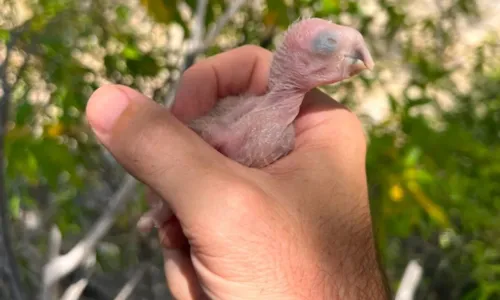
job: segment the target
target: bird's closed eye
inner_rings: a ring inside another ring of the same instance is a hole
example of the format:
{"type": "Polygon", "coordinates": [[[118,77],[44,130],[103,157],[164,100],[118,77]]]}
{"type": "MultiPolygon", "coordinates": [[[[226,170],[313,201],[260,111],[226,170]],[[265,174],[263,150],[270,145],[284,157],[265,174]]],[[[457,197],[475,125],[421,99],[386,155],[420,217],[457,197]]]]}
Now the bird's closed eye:
{"type": "Polygon", "coordinates": [[[336,51],[338,42],[337,41],[336,35],[334,32],[330,31],[324,31],[319,33],[313,41],[313,43],[312,47],[314,52],[320,54],[326,55],[331,54],[336,51]]]}

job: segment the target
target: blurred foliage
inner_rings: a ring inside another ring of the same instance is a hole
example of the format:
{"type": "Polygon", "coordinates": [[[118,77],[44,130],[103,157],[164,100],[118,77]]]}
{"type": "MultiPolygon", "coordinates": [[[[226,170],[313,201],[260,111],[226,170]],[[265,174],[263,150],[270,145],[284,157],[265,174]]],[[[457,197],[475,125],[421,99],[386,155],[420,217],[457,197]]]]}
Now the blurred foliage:
{"type": "MultiPolygon", "coordinates": [[[[377,67],[373,73],[364,74],[342,85],[326,88],[339,100],[356,110],[360,104],[359,91],[384,90],[379,100],[389,106],[389,115],[378,122],[361,112],[369,140],[367,166],[377,240],[391,286],[395,291],[408,260],[417,259],[424,267],[424,279],[418,291],[418,299],[500,299],[500,293],[500,100],[500,70],[498,36],[489,38],[465,51],[460,51],[463,23],[476,24],[481,21],[477,3],[467,0],[429,1],[438,8],[435,14],[415,16],[411,1],[298,0],[290,1],[266,0],[262,8],[248,5],[226,27],[221,36],[206,52],[208,56],[244,44],[252,43],[273,49],[272,38],[301,16],[319,16],[358,28],[371,46],[377,67]],[[389,89],[393,79],[408,76],[398,91],[389,89]],[[442,99],[451,99],[445,108],[442,99]]],[[[0,76],[8,85],[1,99],[9,98],[10,106],[5,149],[7,191],[15,252],[22,268],[23,280],[32,296],[37,293],[40,271],[47,250],[47,232],[52,224],[58,224],[64,236],[63,251],[68,250],[88,230],[120,183],[123,171],[93,138],[84,118],[86,101],[95,89],[106,82],[126,84],[160,101],[164,98],[171,83],[178,77],[177,60],[182,49],[174,44],[173,29],[179,29],[186,39],[190,34],[189,11],[195,8],[197,1],[142,0],[138,1],[0,0],[0,43],[4,59],[7,44],[15,38],[8,65],[0,67],[0,76]]],[[[144,201],[134,201],[119,218],[105,240],[100,244],[97,255],[99,270],[92,285],[86,291],[87,299],[98,299],[96,290],[115,293],[127,278],[115,275],[136,268],[140,262],[149,261],[161,267],[161,259],[154,249],[154,238],[142,238],[135,230],[135,223],[145,205],[144,201]]],[[[205,24],[209,28],[228,6],[224,0],[210,1],[205,24]]],[[[152,270],[142,284],[148,287],[137,292],[152,293],[152,285],[165,285],[159,268],[152,270]]],[[[142,190],[138,190],[137,198],[143,198],[142,190]]]]}

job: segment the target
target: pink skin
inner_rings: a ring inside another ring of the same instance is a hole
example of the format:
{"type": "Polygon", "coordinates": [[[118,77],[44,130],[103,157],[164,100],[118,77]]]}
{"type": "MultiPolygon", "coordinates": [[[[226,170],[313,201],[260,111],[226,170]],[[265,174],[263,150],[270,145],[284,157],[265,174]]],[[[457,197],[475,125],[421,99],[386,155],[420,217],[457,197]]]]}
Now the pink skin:
{"type": "MultiPolygon", "coordinates": [[[[316,18],[302,20],[291,25],[285,34],[282,45],[274,53],[270,71],[267,93],[259,96],[253,95],[230,96],[219,101],[208,114],[192,121],[188,126],[210,145],[229,158],[249,167],[262,168],[287,155],[294,148],[295,138],[294,120],[297,116],[305,94],[312,89],[322,85],[337,83],[356,75],[366,69],[373,69],[374,63],[361,34],[355,29],[316,18]]],[[[140,218],[138,225],[140,231],[149,232],[153,226],[159,227],[171,217],[173,212],[161,200],[140,218]]]]}

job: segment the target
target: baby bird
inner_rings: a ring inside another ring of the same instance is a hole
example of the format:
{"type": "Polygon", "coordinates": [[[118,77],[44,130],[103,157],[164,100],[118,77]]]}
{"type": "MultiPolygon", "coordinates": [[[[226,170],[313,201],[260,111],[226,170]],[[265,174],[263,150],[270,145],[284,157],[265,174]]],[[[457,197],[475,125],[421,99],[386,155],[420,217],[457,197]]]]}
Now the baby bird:
{"type": "MultiPolygon", "coordinates": [[[[267,92],[263,95],[252,95],[230,96],[219,101],[209,113],[192,121],[188,126],[210,145],[229,158],[246,166],[254,168],[262,168],[285,156],[294,149],[295,141],[294,123],[305,95],[310,90],[323,85],[336,83],[356,75],[366,69],[373,69],[374,63],[362,35],[355,29],[317,18],[301,19],[291,25],[286,32],[282,43],[273,54],[269,77],[267,92]]],[[[163,202],[143,215],[139,221],[138,228],[142,231],[149,231],[153,225],[160,226],[171,217],[171,213],[163,202]]]]}

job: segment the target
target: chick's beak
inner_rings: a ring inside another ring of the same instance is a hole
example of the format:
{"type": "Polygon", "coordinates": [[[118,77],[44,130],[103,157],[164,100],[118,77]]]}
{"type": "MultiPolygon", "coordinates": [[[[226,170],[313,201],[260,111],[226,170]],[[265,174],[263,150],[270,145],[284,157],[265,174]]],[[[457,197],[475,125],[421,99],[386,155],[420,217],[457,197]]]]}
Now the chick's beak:
{"type": "Polygon", "coordinates": [[[367,69],[372,70],[374,66],[374,62],[372,57],[365,43],[363,42],[355,51],[358,58],[359,59],[362,61],[367,69]]]}
{"type": "Polygon", "coordinates": [[[351,64],[349,68],[349,75],[354,76],[362,71],[367,69],[372,70],[374,66],[374,62],[372,57],[365,43],[362,41],[357,44],[349,55],[347,55],[350,60],[351,64]]]}

